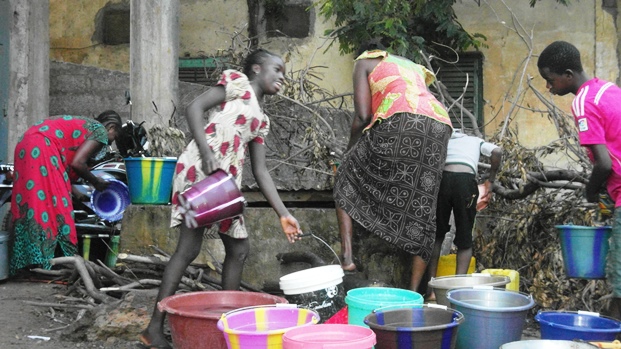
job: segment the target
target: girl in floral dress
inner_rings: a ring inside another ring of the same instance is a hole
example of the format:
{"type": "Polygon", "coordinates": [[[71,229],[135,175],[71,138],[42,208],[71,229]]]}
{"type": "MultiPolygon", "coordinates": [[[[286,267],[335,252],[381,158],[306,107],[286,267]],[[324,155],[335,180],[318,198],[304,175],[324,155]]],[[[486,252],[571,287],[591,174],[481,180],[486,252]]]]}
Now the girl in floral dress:
{"type": "MultiPolygon", "coordinates": [[[[156,302],[175,293],[185,269],[199,254],[204,234],[218,233],[223,242],[226,254],[222,272],[222,289],[227,290],[239,290],[243,266],[249,251],[248,235],[242,217],[225,220],[205,228],[192,229],[183,224],[178,197],[180,193],[218,169],[222,169],[234,176],[239,188],[241,184],[245,150],[249,149],[253,173],[261,191],[280,218],[282,228],[289,241],[293,243],[301,232],[298,222],[286,209],[266,168],[264,140],[269,130],[269,118],[262,112],[261,103],[264,95],[274,95],[280,90],[284,82],[285,67],[281,58],[267,51],[259,49],[249,55],[246,59],[242,73],[234,70],[226,70],[217,84],[191,102],[187,109],[187,119],[193,138],[179,158],[173,182],[172,213],[171,226],[182,226],[177,247],[165,270],[156,302]],[[202,123],[205,110],[209,112],[209,121],[205,128],[202,123]]],[[[164,313],[155,308],[151,321],[140,337],[142,344],[149,348],[171,348],[163,335],[164,313]]]]}

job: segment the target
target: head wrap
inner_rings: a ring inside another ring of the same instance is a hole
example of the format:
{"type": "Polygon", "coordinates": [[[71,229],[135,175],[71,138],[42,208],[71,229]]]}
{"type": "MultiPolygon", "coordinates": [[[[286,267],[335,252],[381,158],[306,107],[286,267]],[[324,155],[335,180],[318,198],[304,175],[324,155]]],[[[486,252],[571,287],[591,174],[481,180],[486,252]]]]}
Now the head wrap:
{"type": "Polygon", "coordinates": [[[112,123],[117,124],[119,129],[123,128],[122,127],[122,122],[121,118],[118,113],[113,110],[107,110],[98,115],[95,119],[105,126],[106,125],[110,123],[112,123]]]}

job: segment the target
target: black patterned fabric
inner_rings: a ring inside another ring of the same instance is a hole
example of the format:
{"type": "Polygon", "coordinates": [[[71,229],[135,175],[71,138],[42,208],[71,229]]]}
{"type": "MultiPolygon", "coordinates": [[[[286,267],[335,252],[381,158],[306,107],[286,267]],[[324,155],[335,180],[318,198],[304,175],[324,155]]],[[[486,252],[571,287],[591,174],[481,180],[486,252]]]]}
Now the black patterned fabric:
{"type": "Polygon", "coordinates": [[[451,127],[429,117],[405,113],[401,113],[373,126],[371,130],[365,133],[346,155],[337,172],[334,194],[336,205],[348,213],[351,218],[367,230],[377,235],[384,240],[412,254],[418,255],[426,261],[430,258],[435,238],[437,197],[446,157],[448,141],[452,132],[451,127]]]}

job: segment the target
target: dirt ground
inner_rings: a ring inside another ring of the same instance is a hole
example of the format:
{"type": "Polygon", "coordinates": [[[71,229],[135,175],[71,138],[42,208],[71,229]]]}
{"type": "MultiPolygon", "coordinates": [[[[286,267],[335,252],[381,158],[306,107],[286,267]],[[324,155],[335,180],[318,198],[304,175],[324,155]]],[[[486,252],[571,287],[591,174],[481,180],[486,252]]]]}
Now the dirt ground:
{"type": "MultiPolygon", "coordinates": [[[[102,348],[119,349],[138,348],[137,333],[133,340],[111,336],[105,340],[94,340],[80,339],[75,333],[81,331],[74,326],[79,315],[79,309],[56,310],[49,307],[31,305],[25,302],[48,303],[58,303],[57,295],[63,295],[67,290],[67,286],[41,281],[33,281],[13,280],[9,279],[0,282],[0,348],[7,349],[48,349],[71,348],[97,349],[102,348]],[[67,330],[72,330],[74,334],[67,334],[67,330]]],[[[147,321],[155,299],[155,293],[151,293],[139,299],[143,307],[140,312],[147,321]]],[[[125,338],[132,335],[125,334],[125,338]]]]}

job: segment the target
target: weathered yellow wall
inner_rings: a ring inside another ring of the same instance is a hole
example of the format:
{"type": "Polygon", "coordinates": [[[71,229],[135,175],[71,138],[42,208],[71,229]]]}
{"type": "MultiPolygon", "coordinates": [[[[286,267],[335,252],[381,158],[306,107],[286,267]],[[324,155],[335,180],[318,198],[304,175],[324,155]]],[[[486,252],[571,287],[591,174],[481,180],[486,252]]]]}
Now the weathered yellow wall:
{"type": "Polygon", "coordinates": [[[218,50],[225,50],[230,48],[234,38],[236,46],[248,41],[248,9],[245,1],[217,0],[182,0],[180,8],[180,47],[179,51],[181,56],[196,57],[203,55],[215,55],[218,50]]]}
{"type": "MultiPolygon", "coordinates": [[[[95,31],[95,19],[98,11],[107,4],[109,0],[50,0],[50,40],[52,60],[88,65],[129,72],[129,45],[120,45],[112,46],[95,43],[90,39],[95,31]]],[[[220,0],[182,0],[180,4],[180,45],[179,52],[182,57],[198,57],[202,55],[216,55],[218,51],[230,48],[232,44],[243,45],[248,39],[248,9],[245,1],[220,0]]],[[[315,22],[315,36],[304,39],[288,39],[280,38],[270,39],[270,43],[265,48],[281,54],[294,47],[293,53],[287,63],[287,70],[297,71],[308,66],[323,67],[313,71],[322,76],[321,86],[332,92],[342,93],[352,91],[351,74],[353,63],[353,57],[340,57],[336,46],[324,55],[326,43],[321,33],[332,26],[319,18],[315,22]]],[[[121,0],[112,0],[111,3],[121,3],[121,0]]]]}
{"type": "Polygon", "coordinates": [[[87,1],[77,0],[50,0],[50,60],[74,63],[127,72],[129,71],[129,45],[104,45],[90,40],[95,31],[95,19],[98,11],[108,3],[121,3],[121,0],[91,0],[87,1]]]}
{"type": "MultiPolygon", "coordinates": [[[[248,9],[245,1],[217,0],[204,1],[190,0],[182,0],[181,4],[180,27],[180,52],[182,56],[196,57],[202,54],[211,55],[217,54],[217,50],[226,50],[233,44],[247,43],[248,37],[248,9]]],[[[315,35],[304,39],[271,38],[263,47],[271,51],[282,54],[293,48],[292,53],[287,62],[287,71],[295,72],[312,67],[316,67],[313,72],[319,74],[323,80],[318,82],[321,86],[331,92],[340,93],[353,91],[351,76],[351,72],[353,68],[353,56],[344,57],[339,55],[337,47],[333,46],[327,53],[323,52],[327,46],[326,40],[323,36],[324,31],[333,27],[331,22],[327,22],[318,17],[315,21],[314,31],[315,35]]]]}
{"type": "MultiPolygon", "coordinates": [[[[568,8],[553,1],[540,1],[535,8],[528,7],[528,1],[512,1],[488,0],[478,5],[473,1],[459,1],[454,6],[458,18],[467,31],[486,35],[488,48],[481,49],[484,55],[484,88],[486,133],[491,134],[503,126],[508,114],[514,115],[510,126],[519,128],[520,142],[526,146],[541,146],[557,138],[552,125],[539,111],[543,106],[531,92],[524,93],[529,79],[538,90],[545,92],[545,83],[539,76],[536,66],[536,56],[546,45],[555,40],[571,41],[582,51],[584,68],[589,75],[617,81],[619,74],[617,54],[617,30],[612,16],[601,9],[601,1],[574,1],[568,8]],[[514,109],[515,100],[531,109],[514,109]]],[[[96,45],[91,41],[96,13],[110,0],[50,0],[50,23],[51,57],[55,60],[98,66],[104,68],[129,71],[129,45],[112,46],[96,45]]],[[[182,0],[180,10],[180,55],[192,57],[215,54],[230,47],[234,40],[248,40],[246,1],[220,0],[182,0]]],[[[314,35],[306,39],[293,39],[275,38],[263,47],[279,53],[293,51],[287,63],[288,71],[299,71],[309,66],[322,67],[314,70],[322,76],[321,87],[338,94],[352,91],[351,73],[353,65],[353,56],[341,56],[335,45],[325,54],[327,43],[322,33],[333,25],[318,16],[315,21],[314,35]]],[[[568,113],[572,96],[553,96],[554,103],[568,113]]],[[[111,0],[115,4],[121,0],[111,0]]]]}
{"type": "Polygon", "coordinates": [[[525,92],[529,80],[536,89],[546,94],[563,110],[569,113],[573,95],[550,97],[546,89],[545,82],[539,75],[536,64],[538,54],[550,43],[556,40],[563,40],[573,43],[581,51],[583,65],[587,74],[616,82],[619,72],[616,53],[617,35],[613,16],[601,10],[601,1],[573,1],[568,8],[553,1],[538,1],[535,8],[529,7],[528,1],[482,1],[480,7],[473,1],[457,2],[454,8],[458,18],[467,31],[483,33],[487,38],[486,44],[490,47],[482,49],[485,57],[484,66],[484,97],[486,102],[484,120],[489,123],[486,130],[488,134],[502,127],[507,116],[512,112],[516,112],[511,123],[511,127],[518,127],[520,141],[523,145],[532,147],[546,144],[558,137],[551,122],[537,111],[543,110],[543,106],[530,90],[525,92]],[[527,109],[512,110],[513,104],[516,100],[527,109]]]}

